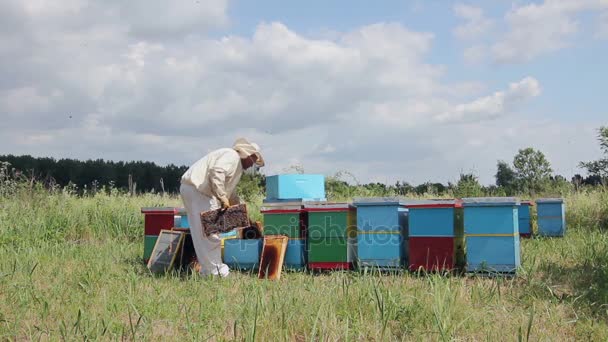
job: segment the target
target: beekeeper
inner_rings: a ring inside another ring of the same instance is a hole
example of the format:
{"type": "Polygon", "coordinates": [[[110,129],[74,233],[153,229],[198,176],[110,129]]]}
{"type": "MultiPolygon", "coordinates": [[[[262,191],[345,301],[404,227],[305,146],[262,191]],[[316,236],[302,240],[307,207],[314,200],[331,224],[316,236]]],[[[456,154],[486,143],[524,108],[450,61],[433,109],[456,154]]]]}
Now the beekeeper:
{"type": "Polygon", "coordinates": [[[243,138],[238,138],[231,148],[222,148],[211,152],[193,164],[182,176],[181,181],[180,194],[186,210],[190,227],[190,231],[198,261],[201,266],[200,273],[204,275],[219,275],[225,278],[229,273],[229,267],[221,261],[221,241],[218,233],[207,236],[202,232],[202,226],[199,215],[203,211],[225,208],[241,202],[236,193],[237,185],[244,171],[254,165],[264,166],[264,162],[258,145],[250,142],[243,138]]]}

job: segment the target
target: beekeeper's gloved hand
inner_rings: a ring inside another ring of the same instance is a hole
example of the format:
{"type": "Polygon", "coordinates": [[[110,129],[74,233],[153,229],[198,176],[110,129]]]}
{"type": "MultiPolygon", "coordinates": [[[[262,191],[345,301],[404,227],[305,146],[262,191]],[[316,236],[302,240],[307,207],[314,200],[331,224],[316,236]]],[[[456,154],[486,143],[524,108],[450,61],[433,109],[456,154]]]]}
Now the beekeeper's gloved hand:
{"type": "Polygon", "coordinates": [[[222,209],[226,209],[229,208],[230,204],[228,199],[226,197],[222,197],[219,199],[221,203],[221,207],[222,209]]]}

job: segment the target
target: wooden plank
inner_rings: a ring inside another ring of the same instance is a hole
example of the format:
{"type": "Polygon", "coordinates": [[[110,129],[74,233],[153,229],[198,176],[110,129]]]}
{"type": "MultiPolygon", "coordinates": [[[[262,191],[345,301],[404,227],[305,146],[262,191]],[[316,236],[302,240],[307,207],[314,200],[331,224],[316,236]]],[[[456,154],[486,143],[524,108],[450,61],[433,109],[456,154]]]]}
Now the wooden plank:
{"type": "Polygon", "coordinates": [[[148,269],[153,273],[161,273],[166,272],[172,269],[176,259],[183,245],[185,233],[181,232],[169,230],[161,230],[147,265],[148,269]]]}
{"type": "Polygon", "coordinates": [[[283,264],[288,241],[288,237],[280,235],[270,235],[264,237],[264,241],[259,270],[258,279],[265,279],[276,280],[280,279],[283,264]]]}

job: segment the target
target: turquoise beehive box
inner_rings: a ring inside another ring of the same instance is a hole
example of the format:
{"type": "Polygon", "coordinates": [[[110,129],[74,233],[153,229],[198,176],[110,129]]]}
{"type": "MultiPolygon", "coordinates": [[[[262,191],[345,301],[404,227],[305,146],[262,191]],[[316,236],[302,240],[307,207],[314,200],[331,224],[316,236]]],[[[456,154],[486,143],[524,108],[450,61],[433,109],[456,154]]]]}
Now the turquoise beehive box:
{"type": "Polygon", "coordinates": [[[564,236],[566,228],[565,213],[565,205],[562,198],[545,198],[536,200],[537,210],[537,214],[538,234],[541,236],[545,236],[560,237],[564,236]]]}
{"type": "Polygon", "coordinates": [[[519,231],[520,237],[529,238],[532,234],[532,229],[530,211],[530,207],[533,203],[530,201],[521,201],[518,211],[519,227],[519,231]]]}
{"type": "Polygon", "coordinates": [[[356,207],[357,225],[357,267],[400,268],[407,264],[407,234],[408,222],[407,218],[408,210],[404,207],[405,203],[401,199],[391,198],[356,198],[353,203],[356,207]]]}
{"type": "Polygon", "coordinates": [[[295,200],[316,201],[320,201],[325,200],[325,176],[318,174],[283,174],[281,175],[275,175],[266,177],[266,194],[265,203],[279,201],[291,201],[295,200]]]}
{"type": "Polygon", "coordinates": [[[263,245],[263,239],[226,239],[224,242],[224,254],[223,259],[225,264],[232,268],[236,269],[247,270],[256,269],[259,265],[260,256],[263,245]]]}
{"type": "Polygon", "coordinates": [[[486,198],[463,198],[464,216],[464,225],[466,245],[466,268],[468,272],[515,273],[521,264],[520,257],[519,225],[518,210],[520,203],[516,198],[502,197],[490,197],[486,198]]]}

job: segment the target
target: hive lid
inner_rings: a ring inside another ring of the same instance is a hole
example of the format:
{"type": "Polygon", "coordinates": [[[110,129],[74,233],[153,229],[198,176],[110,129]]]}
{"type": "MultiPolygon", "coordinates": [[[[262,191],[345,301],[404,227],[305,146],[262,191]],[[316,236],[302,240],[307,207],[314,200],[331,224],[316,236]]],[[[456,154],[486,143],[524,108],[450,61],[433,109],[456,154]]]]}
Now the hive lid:
{"type": "Polygon", "coordinates": [[[353,203],[356,206],[376,206],[397,205],[404,205],[412,200],[407,200],[396,197],[355,197],[353,203]]]}
{"type": "Polygon", "coordinates": [[[175,214],[178,212],[178,208],[172,207],[142,207],[141,209],[141,213],[150,214],[175,214]]]}
{"type": "Polygon", "coordinates": [[[263,204],[290,204],[294,203],[296,204],[300,204],[304,202],[325,202],[328,200],[325,198],[303,198],[281,199],[269,199],[267,198],[263,200],[263,204]]]}
{"type": "Polygon", "coordinates": [[[563,203],[563,198],[542,198],[536,200],[536,203],[563,203]]]}
{"type": "Polygon", "coordinates": [[[352,204],[348,203],[330,203],[312,202],[308,202],[304,204],[304,209],[307,211],[345,211],[352,207],[352,204]]]}
{"type": "Polygon", "coordinates": [[[301,203],[297,203],[292,202],[288,203],[265,203],[263,207],[259,208],[262,213],[269,212],[297,212],[302,210],[303,204],[301,203]]]}
{"type": "Polygon", "coordinates": [[[519,203],[522,205],[524,205],[533,206],[534,204],[534,202],[530,200],[523,200],[519,203]]]}
{"type": "Polygon", "coordinates": [[[462,198],[464,207],[471,206],[508,206],[519,205],[520,201],[514,197],[474,197],[469,198],[462,198]]]}
{"type": "Polygon", "coordinates": [[[451,199],[432,199],[428,200],[411,200],[406,202],[405,206],[408,208],[446,208],[461,207],[463,203],[459,200],[451,199]]]}

